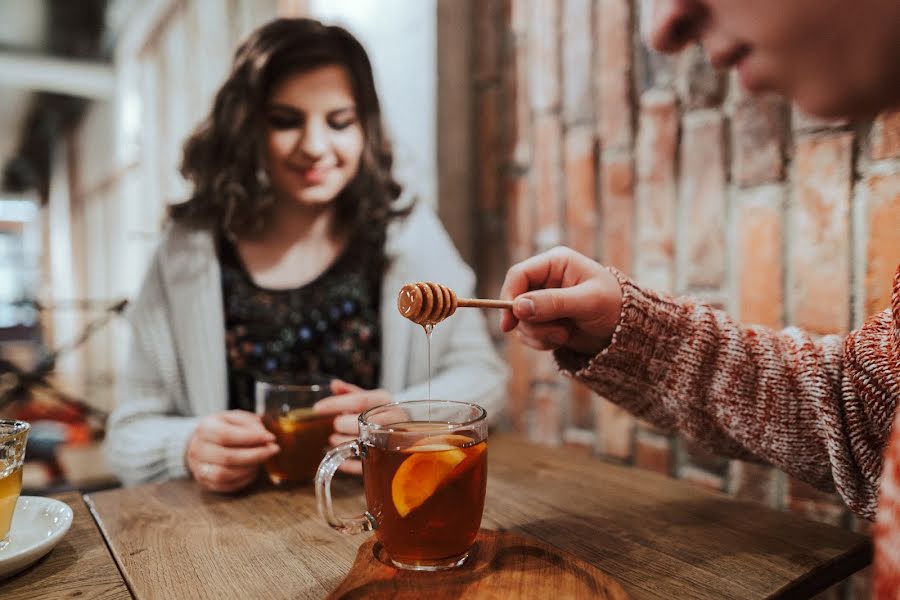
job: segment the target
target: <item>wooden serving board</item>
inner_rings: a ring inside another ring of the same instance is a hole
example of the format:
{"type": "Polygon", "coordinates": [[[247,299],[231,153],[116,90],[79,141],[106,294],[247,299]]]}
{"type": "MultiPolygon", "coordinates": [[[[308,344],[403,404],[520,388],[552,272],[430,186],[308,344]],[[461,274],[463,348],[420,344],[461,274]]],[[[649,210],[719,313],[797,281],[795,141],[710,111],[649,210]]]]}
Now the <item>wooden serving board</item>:
{"type": "Polygon", "coordinates": [[[481,530],[477,539],[477,547],[464,565],[456,569],[439,572],[421,572],[398,570],[379,560],[381,546],[373,537],[361,545],[350,572],[328,598],[332,600],[377,599],[383,598],[440,600],[462,598],[594,598],[604,600],[625,600],[629,597],[615,580],[587,562],[536,539],[510,532],[481,530]]]}

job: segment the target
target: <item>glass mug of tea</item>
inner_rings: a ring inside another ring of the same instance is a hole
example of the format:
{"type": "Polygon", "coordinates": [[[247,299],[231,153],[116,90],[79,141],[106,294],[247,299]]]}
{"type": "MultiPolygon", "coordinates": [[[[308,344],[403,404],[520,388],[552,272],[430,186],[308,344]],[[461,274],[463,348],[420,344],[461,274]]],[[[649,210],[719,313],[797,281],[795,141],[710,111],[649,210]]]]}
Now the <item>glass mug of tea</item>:
{"type": "Polygon", "coordinates": [[[9,536],[13,515],[22,486],[22,471],[25,453],[26,441],[30,426],[27,422],[21,421],[0,419],[0,550],[4,549],[9,543],[9,536]]]}
{"type": "Polygon", "coordinates": [[[285,483],[295,484],[311,482],[315,476],[318,465],[330,445],[328,441],[333,431],[334,415],[315,413],[312,407],[317,401],[332,395],[330,389],[331,377],[323,375],[293,377],[289,383],[257,381],[255,385],[255,411],[261,418],[266,429],[275,435],[280,451],[264,464],[270,481],[278,485],[285,483]]]}
{"type": "Polygon", "coordinates": [[[487,477],[487,432],[486,411],[480,406],[461,402],[429,400],[392,403],[370,409],[359,416],[359,439],[338,445],[325,456],[316,474],[316,495],[320,515],[335,529],[344,533],[357,533],[374,530],[387,559],[397,568],[433,571],[461,566],[470,553],[480,527],[485,497],[487,477]],[[330,491],[332,476],[343,461],[357,456],[362,462],[367,513],[349,519],[335,516],[330,491]]]}

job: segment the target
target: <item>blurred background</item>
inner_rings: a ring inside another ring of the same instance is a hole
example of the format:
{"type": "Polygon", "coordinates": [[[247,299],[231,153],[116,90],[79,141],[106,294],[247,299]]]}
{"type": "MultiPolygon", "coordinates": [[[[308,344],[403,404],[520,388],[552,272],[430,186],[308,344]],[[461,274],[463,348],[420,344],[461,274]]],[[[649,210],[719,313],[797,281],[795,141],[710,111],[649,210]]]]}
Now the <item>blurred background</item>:
{"type": "MultiPolygon", "coordinates": [[[[115,406],[115,378],[129,335],[118,313],[136,291],[160,232],[166,204],[184,198],[188,189],[176,170],[184,137],[206,113],[238,43],[253,28],[277,16],[306,15],[342,24],[361,38],[370,54],[397,156],[397,174],[438,209],[461,252],[479,274],[481,295],[495,296],[509,264],[562,242],[619,268],[647,286],[705,298],[744,321],[778,327],[795,324],[818,333],[845,333],[889,304],[890,283],[900,252],[900,112],[862,123],[824,122],[800,113],[778,97],[746,97],[727,75],[713,70],[697,48],[671,59],[648,52],[637,35],[638,2],[616,0],[0,0],[0,406],[0,410],[37,422],[29,447],[28,489],[91,488],[115,485],[98,454],[104,416],[115,406]]],[[[521,431],[536,441],[651,470],[846,527],[861,528],[837,498],[817,492],[775,470],[716,457],[635,419],[558,375],[551,356],[533,352],[496,334],[513,370],[505,427],[521,431]]],[[[862,575],[831,594],[834,598],[866,593],[867,578],[862,575]]]]}

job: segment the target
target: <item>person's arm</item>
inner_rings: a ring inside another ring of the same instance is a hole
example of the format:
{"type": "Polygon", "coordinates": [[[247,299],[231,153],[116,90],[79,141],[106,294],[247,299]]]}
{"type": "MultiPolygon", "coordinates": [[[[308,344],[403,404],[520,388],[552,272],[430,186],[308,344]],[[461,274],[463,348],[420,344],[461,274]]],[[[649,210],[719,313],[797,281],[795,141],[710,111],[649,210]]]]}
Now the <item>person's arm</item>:
{"type": "Polygon", "coordinates": [[[171,390],[167,387],[177,380],[176,363],[167,364],[158,352],[164,347],[173,348],[170,325],[166,314],[163,288],[158,260],[154,258],[141,290],[127,316],[131,326],[131,340],[126,366],[118,386],[118,405],[108,420],[105,447],[107,460],[115,473],[127,485],[188,476],[185,461],[185,453],[189,439],[197,424],[198,418],[180,414],[171,390]]]}
{"type": "Polygon", "coordinates": [[[181,382],[158,260],[154,259],[142,289],[129,314],[132,331],[131,345],[126,368],[120,383],[119,404],[108,421],[105,449],[109,464],[126,485],[193,476],[204,490],[230,492],[243,488],[255,478],[260,464],[279,451],[274,435],[267,431],[258,416],[244,411],[222,411],[198,417],[192,415],[189,403],[182,399],[181,382]]]}
{"type": "MultiPolygon", "coordinates": [[[[619,274],[623,297],[621,317],[609,346],[591,359],[567,349],[556,350],[559,366],[603,396],[660,427],[678,431],[720,454],[769,463],[823,490],[837,490],[855,513],[869,517],[874,514],[881,471],[881,454],[890,432],[896,400],[885,394],[875,404],[863,402],[852,379],[862,373],[844,353],[844,342],[836,335],[817,339],[793,327],[780,331],[756,326],[742,327],[723,312],[687,298],[671,299],[644,290],[619,274]]],[[[892,331],[887,312],[848,338],[847,346],[866,338],[887,341],[892,331]]]]}
{"type": "Polygon", "coordinates": [[[719,454],[769,463],[823,490],[837,490],[855,513],[869,517],[874,514],[882,465],[881,456],[889,435],[896,405],[898,369],[890,349],[900,347],[888,312],[878,315],[844,341],[838,336],[815,338],[795,328],[777,331],[761,327],[743,327],[721,311],[689,298],[672,299],[641,288],[624,276],[563,247],[513,266],[504,285],[503,297],[514,299],[514,309],[503,316],[503,330],[518,329],[525,343],[538,349],[554,349],[561,367],[601,395],[661,427],[679,431],[719,454]]]}

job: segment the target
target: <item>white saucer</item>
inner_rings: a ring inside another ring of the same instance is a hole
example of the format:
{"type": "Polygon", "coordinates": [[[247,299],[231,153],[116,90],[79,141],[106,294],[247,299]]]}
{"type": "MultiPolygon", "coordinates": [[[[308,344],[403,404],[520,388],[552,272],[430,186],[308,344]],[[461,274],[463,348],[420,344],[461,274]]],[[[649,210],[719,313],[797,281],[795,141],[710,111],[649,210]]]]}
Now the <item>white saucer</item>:
{"type": "Polygon", "coordinates": [[[9,544],[0,551],[0,579],[18,572],[44,556],[65,536],[73,521],[73,511],[67,504],[50,498],[29,496],[21,496],[17,502],[12,521],[9,544]]]}

